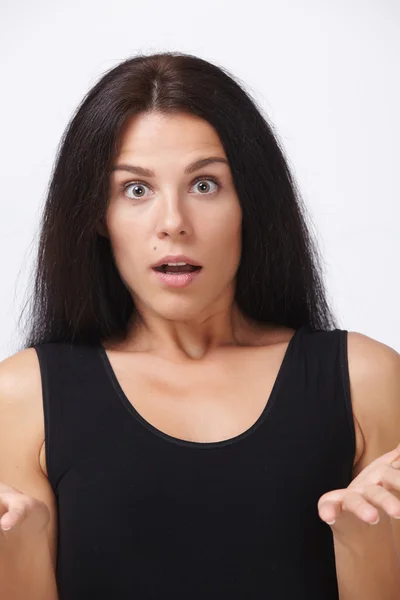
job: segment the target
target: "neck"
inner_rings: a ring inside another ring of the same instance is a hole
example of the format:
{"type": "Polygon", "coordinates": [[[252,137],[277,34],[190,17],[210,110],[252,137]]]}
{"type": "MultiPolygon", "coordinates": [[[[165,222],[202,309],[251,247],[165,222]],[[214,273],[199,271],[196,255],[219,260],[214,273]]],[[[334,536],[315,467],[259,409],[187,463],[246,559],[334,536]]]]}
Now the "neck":
{"type": "Polygon", "coordinates": [[[107,346],[129,351],[147,352],[167,358],[175,362],[182,362],[188,360],[199,360],[203,359],[216,349],[225,346],[235,346],[252,345],[252,337],[261,329],[261,325],[246,317],[235,304],[225,307],[221,306],[207,315],[191,320],[181,321],[164,319],[157,315],[144,315],[139,312],[139,316],[134,323],[130,324],[125,339],[107,346]]]}

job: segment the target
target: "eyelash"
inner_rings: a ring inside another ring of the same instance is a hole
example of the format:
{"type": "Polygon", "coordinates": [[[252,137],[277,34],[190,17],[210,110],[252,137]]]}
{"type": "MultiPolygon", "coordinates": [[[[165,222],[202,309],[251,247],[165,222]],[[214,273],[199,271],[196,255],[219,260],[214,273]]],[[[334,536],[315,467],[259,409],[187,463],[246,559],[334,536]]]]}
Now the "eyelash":
{"type": "MultiPolygon", "coordinates": [[[[211,181],[217,185],[220,189],[222,186],[221,180],[215,176],[210,176],[204,175],[206,176],[199,176],[193,181],[192,185],[194,185],[200,181],[211,181]]],[[[129,187],[133,185],[142,185],[146,187],[150,187],[143,182],[139,181],[132,181],[122,185],[124,191],[129,187]]],[[[211,195],[215,194],[218,190],[214,192],[207,193],[201,195],[211,195]]],[[[135,200],[135,199],[139,200],[142,198],[134,198],[129,197],[130,200],[135,200]]]]}

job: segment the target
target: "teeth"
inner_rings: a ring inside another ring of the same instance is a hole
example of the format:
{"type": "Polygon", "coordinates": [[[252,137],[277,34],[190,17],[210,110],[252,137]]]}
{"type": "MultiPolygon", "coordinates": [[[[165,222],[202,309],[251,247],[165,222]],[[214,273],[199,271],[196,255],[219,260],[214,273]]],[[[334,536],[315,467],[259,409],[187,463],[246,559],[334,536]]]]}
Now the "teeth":
{"type": "Polygon", "coordinates": [[[187,264],[188,263],[183,262],[179,262],[177,263],[165,263],[169,266],[183,266],[187,264]]]}

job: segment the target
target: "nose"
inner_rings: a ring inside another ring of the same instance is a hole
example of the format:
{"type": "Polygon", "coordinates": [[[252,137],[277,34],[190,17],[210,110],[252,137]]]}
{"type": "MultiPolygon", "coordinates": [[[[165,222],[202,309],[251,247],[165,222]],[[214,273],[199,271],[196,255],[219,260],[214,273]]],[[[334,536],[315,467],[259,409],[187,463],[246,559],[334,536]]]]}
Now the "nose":
{"type": "Polygon", "coordinates": [[[170,193],[172,194],[166,194],[160,201],[159,209],[157,217],[157,224],[156,229],[157,237],[162,238],[169,235],[172,238],[184,235],[189,235],[191,232],[191,228],[187,214],[183,205],[183,201],[178,194],[170,193]]]}

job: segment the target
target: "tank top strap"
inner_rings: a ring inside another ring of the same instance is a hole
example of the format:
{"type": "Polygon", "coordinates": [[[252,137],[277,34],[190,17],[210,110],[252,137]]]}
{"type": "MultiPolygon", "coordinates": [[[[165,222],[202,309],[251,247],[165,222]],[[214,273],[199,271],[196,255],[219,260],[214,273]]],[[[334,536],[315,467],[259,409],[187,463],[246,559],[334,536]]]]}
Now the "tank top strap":
{"type": "Polygon", "coordinates": [[[87,454],[90,450],[93,439],[101,436],[106,425],[112,423],[112,407],[108,395],[103,392],[106,383],[103,371],[97,355],[97,346],[62,342],[49,342],[33,346],[37,352],[41,375],[46,455],[46,463],[49,481],[55,493],[59,482],[73,464],[87,454]]]}
{"type": "Polygon", "coordinates": [[[292,348],[287,374],[282,384],[280,400],[276,408],[276,420],[280,421],[284,418],[289,427],[293,427],[293,436],[304,435],[329,453],[331,449],[342,455],[342,464],[347,465],[347,473],[346,478],[350,481],[356,449],[355,429],[350,390],[347,347],[348,331],[344,329],[322,330],[314,330],[308,325],[303,325],[299,330],[292,348]]]}

